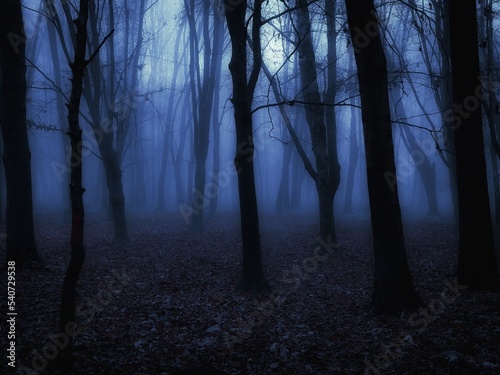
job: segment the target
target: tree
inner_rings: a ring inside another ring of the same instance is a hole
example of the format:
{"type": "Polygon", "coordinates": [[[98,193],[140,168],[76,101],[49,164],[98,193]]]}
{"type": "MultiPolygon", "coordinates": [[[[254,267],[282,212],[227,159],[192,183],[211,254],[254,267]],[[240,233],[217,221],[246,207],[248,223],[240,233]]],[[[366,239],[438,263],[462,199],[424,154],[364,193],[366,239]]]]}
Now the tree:
{"type": "MultiPolygon", "coordinates": [[[[114,242],[120,244],[129,242],[125,210],[125,200],[123,188],[121,163],[126,150],[126,141],[132,123],[133,113],[137,106],[136,99],[136,89],[138,85],[140,68],[139,59],[143,43],[143,23],[146,10],[146,0],[140,0],[138,4],[138,12],[132,13],[127,0],[124,3],[125,25],[125,38],[126,42],[122,47],[123,57],[120,62],[122,71],[118,73],[115,45],[112,38],[108,44],[108,56],[105,64],[99,55],[94,56],[94,62],[90,67],[89,72],[84,77],[84,88],[82,94],[86,102],[90,117],[84,116],[87,123],[91,126],[104,168],[106,184],[108,189],[109,203],[114,225],[114,242]],[[137,14],[135,33],[130,31],[131,27],[130,14],[137,14]],[[121,92],[121,99],[116,99],[121,92]]],[[[115,12],[113,0],[107,0],[107,14],[109,18],[107,30],[99,24],[102,19],[100,15],[101,8],[96,6],[93,1],[89,3],[89,45],[95,50],[100,49],[101,33],[107,31],[109,36],[114,28],[114,16],[115,12]]],[[[76,47],[75,28],[73,22],[69,2],[62,2],[61,6],[68,26],[72,36],[71,41],[74,48],[76,47]]],[[[64,49],[65,43],[64,38],[60,32],[59,36],[64,49]]],[[[101,9],[105,13],[106,6],[101,9]]]]}
{"type": "MultiPolygon", "coordinates": [[[[213,143],[212,152],[213,150],[213,176],[219,176],[220,170],[220,133],[221,123],[219,105],[220,107],[220,90],[215,90],[213,102],[212,117],[213,143]]],[[[213,55],[222,57],[224,50],[224,38],[225,34],[223,18],[218,15],[214,20],[214,45],[213,55]]],[[[209,217],[215,216],[219,194],[219,180],[214,185],[214,190],[211,196],[209,207],[209,217]]],[[[215,74],[214,81],[218,83],[220,82],[221,74],[222,62],[215,64],[215,74]]],[[[214,10],[219,15],[223,4],[219,1],[218,1],[214,10]]]]}
{"type": "Polygon", "coordinates": [[[41,262],[36,246],[34,233],[31,171],[31,158],[26,123],[26,75],[25,55],[26,41],[20,0],[6,0],[1,3],[0,8],[0,109],[0,124],[2,132],[3,146],[3,161],[5,170],[7,199],[6,206],[6,222],[7,238],[6,261],[15,261],[18,268],[33,262],[41,262]]]}
{"type": "MultiPolygon", "coordinates": [[[[354,186],[354,180],[356,168],[358,163],[359,153],[359,148],[357,140],[357,134],[356,127],[357,121],[356,117],[357,109],[355,106],[356,103],[354,98],[351,98],[350,119],[350,131],[349,138],[350,136],[349,153],[349,163],[347,172],[346,185],[346,189],[344,205],[343,212],[345,213],[352,214],[352,202],[354,186]]],[[[349,59],[349,70],[354,72],[354,57],[349,59]]]]}
{"type": "Polygon", "coordinates": [[[453,126],[455,141],[459,211],[459,234],[458,279],[459,283],[479,288],[495,288],[498,282],[496,265],[493,233],[487,184],[486,167],[484,152],[483,125],[481,107],[481,88],[477,34],[476,1],[464,0],[459,2],[449,2],[450,30],[453,107],[453,126]]]}
{"type": "Polygon", "coordinates": [[[490,141],[490,151],[494,197],[495,215],[495,224],[500,226],[500,175],[498,169],[498,158],[500,158],[500,146],[498,141],[498,137],[500,122],[499,102],[495,90],[491,89],[496,69],[495,64],[496,64],[494,42],[494,29],[493,25],[494,15],[492,11],[493,7],[493,0],[487,0],[482,7],[478,19],[478,27],[480,31],[481,49],[481,55],[484,65],[487,87],[486,94],[482,101],[483,107],[487,120],[490,131],[489,135],[490,141]]]}
{"type": "MultiPolygon", "coordinates": [[[[320,236],[324,241],[328,240],[335,244],[336,238],[334,225],[333,200],[340,181],[340,168],[337,158],[335,113],[332,106],[335,100],[336,62],[336,42],[330,41],[337,38],[334,24],[332,20],[333,14],[328,14],[328,28],[330,32],[328,50],[328,85],[325,103],[322,102],[319,90],[316,67],[316,61],[311,29],[309,11],[307,1],[303,0],[296,0],[297,14],[297,30],[298,34],[297,47],[299,54],[299,61],[301,80],[301,89],[306,111],[306,119],[311,134],[312,148],[315,158],[317,178],[315,182],[319,201],[320,225],[320,236]],[[328,104],[326,110],[324,104],[328,104]]],[[[331,13],[335,6],[332,2],[328,0],[327,8],[331,13]]]]}
{"type": "Polygon", "coordinates": [[[214,23],[213,49],[211,44],[209,27],[210,23],[210,1],[203,2],[202,23],[203,49],[203,79],[200,78],[199,46],[195,20],[195,7],[194,0],[190,0],[190,4],[185,0],[190,28],[190,81],[194,128],[193,133],[194,153],[196,164],[194,179],[194,195],[192,203],[191,228],[195,230],[201,230],[203,226],[204,207],[210,203],[205,195],[206,171],[206,162],[208,154],[210,124],[213,107],[217,69],[222,64],[222,54],[218,54],[222,36],[220,30],[222,25],[217,20],[218,16],[215,8],[213,13],[214,23]]]}
{"type": "Polygon", "coordinates": [[[409,72],[407,72],[408,81],[415,95],[416,103],[422,110],[433,131],[443,139],[435,139],[441,160],[448,169],[452,202],[455,216],[458,216],[458,202],[456,184],[456,167],[454,155],[454,136],[448,113],[452,105],[451,90],[450,52],[449,13],[448,7],[450,0],[435,0],[429,6],[433,11],[427,13],[426,8],[408,7],[412,15],[411,21],[418,33],[420,43],[419,48],[430,80],[425,86],[429,85],[432,89],[436,103],[441,114],[441,124],[436,126],[431,117],[427,115],[427,110],[420,98],[409,72]]]}
{"type": "MultiPolygon", "coordinates": [[[[67,333],[71,325],[75,325],[75,302],[76,286],[85,258],[85,249],[83,245],[84,225],[84,215],[82,177],[82,132],[79,122],[84,70],[90,61],[85,60],[87,37],[87,25],[89,5],[89,0],[81,0],[78,18],[75,21],[76,31],[76,44],[74,61],[70,65],[72,73],[72,86],[70,98],[68,105],[68,116],[69,134],[71,146],[71,157],[70,196],[72,216],[71,241],[71,257],[63,283],[60,326],[60,333],[67,333]]],[[[62,360],[65,364],[71,361],[73,336],[68,334],[68,344],[61,350],[62,360]]]]}
{"type": "Polygon", "coordinates": [[[252,43],[253,57],[251,75],[247,78],[247,32],[245,19],[247,8],[247,0],[242,0],[235,7],[233,1],[225,0],[225,14],[232,47],[232,54],[229,66],[233,84],[233,92],[231,100],[234,107],[234,113],[236,132],[236,152],[234,163],[238,173],[238,184],[243,256],[243,263],[242,274],[239,287],[244,290],[262,291],[268,288],[268,284],[264,276],[262,261],[257,202],[255,187],[254,168],[253,160],[254,156],[252,107],[253,96],[260,72],[262,60],[260,38],[262,0],[257,0],[254,5],[254,11],[252,19],[252,43]]]}
{"type": "Polygon", "coordinates": [[[385,177],[387,174],[396,175],[387,76],[387,66],[373,0],[362,0],[355,2],[345,0],[349,28],[355,54],[362,110],[363,128],[365,143],[368,188],[370,204],[375,266],[374,273],[374,287],[371,304],[371,312],[375,314],[396,311],[401,308],[414,309],[422,303],[413,286],[406,255],[400,207],[396,180],[390,185],[385,177]],[[363,30],[369,30],[370,39],[363,30]],[[363,43],[359,42],[364,37],[363,43]]]}

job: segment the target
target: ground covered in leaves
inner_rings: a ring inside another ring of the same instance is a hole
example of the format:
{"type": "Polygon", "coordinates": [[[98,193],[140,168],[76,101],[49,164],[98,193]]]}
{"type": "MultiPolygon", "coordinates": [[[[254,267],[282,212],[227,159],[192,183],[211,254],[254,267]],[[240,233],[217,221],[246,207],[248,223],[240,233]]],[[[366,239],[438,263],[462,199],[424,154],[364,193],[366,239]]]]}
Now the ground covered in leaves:
{"type": "MultiPolygon", "coordinates": [[[[241,251],[238,214],[223,213],[207,223],[204,232],[190,232],[179,214],[146,213],[129,216],[130,244],[121,247],[112,243],[112,224],[100,215],[88,213],[86,227],[86,261],[81,275],[77,299],[79,333],[75,339],[75,365],[72,374],[171,374],[190,367],[210,368],[229,375],[248,374],[500,374],[500,297],[497,293],[475,291],[457,286],[453,277],[457,254],[457,225],[449,221],[433,219],[406,220],[405,228],[408,256],[416,288],[427,306],[416,313],[404,312],[397,316],[373,318],[365,313],[371,296],[373,261],[369,220],[354,216],[338,217],[337,229],[341,248],[330,254],[317,247],[317,220],[315,215],[293,214],[260,217],[265,273],[274,292],[257,295],[235,291],[241,267],[241,251]]],[[[59,374],[50,361],[56,351],[61,286],[69,257],[69,223],[56,215],[39,216],[36,223],[38,247],[47,268],[18,272],[16,276],[16,305],[18,314],[16,328],[17,374],[59,374]]],[[[1,343],[5,343],[6,332],[3,323],[1,343]]],[[[7,311],[3,298],[0,309],[7,311]]],[[[500,244],[499,227],[496,242],[500,244]]],[[[2,354],[2,367],[7,362],[2,354]]]]}

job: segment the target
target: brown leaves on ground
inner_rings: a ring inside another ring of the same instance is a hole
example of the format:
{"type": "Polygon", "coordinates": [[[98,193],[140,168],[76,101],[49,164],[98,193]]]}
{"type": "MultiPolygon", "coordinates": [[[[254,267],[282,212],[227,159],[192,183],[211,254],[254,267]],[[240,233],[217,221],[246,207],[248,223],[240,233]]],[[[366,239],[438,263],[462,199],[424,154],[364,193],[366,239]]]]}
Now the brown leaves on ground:
{"type": "MultiPolygon", "coordinates": [[[[241,249],[238,214],[224,213],[205,223],[205,232],[191,232],[178,214],[130,214],[129,225],[132,243],[120,248],[111,243],[113,226],[102,217],[88,214],[85,228],[87,256],[80,280],[77,297],[79,333],[75,340],[75,359],[74,374],[174,374],[182,369],[189,374],[431,374],[491,374],[500,372],[500,299],[497,293],[472,291],[455,285],[453,276],[457,255],[457,226],[448,222],[435,220],[407,221],[405,232],[408,254],[415,285],[428,307],[417,312],[402,312],[400,316],[372,318],[363,312],[370,301],[373,269],[370,221],[352,216],[338,217],[339,251],[330,253],[316,248],[317,216],[288,213],[282,216],[264,216],[260,219],[265,273],[274,291],[270,294],[248,294],[235,291],[241,268],[241,249]]],[[[26,368],[46,369],[38,373],[56,374],[60,372],[50,366],[58,324],[62,282],[69,257],[69,224],[60,217],[46,216],[36,222],[39,250],[49,270],[29,270],[18,273],[16,287],[17,324],[16,328],[17,374],[29,373],[26,368]]]]}

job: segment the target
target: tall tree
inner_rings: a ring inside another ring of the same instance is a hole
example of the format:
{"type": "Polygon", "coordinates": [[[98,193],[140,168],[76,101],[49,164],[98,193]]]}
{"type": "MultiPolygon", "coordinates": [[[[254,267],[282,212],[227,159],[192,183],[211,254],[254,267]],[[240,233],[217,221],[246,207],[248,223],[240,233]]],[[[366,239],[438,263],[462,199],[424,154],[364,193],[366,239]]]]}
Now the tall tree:
{"type": "Polygon", "coordinates": [[[217,49],[220,44],[219,40],[222,36],[220,32],[221,23],[216,21],[218,17],[217,12],[213,11],[214,25],[213,49],[211,44],[210,33],[210,12],[211,4],[207,1],[203,2],[202,17],[203,63],[203,75],[200,79],[199,44],[195,21],[195,1],[191,0],[189,6],[187,0],[185,0],[190,28],[190,82],[193,111],[194,156],[196,164],[194,178],[194,197],[192,203],[191,228],[197,230],[202,230],[203,224],[204,207],[209,204],[208,199],[205,195],[206,171],[206,162],[208,154],[211,115],[213,106],[215,87],[215,79],[217,72],[217,65],[221,66],[222,56],[217,49]]]}
{"type": "MultiPolygon", "coordinates": [[[[412,15],[411,21],[418,33],[420,44],[419,49],[429,77],[429,85],[432,89],[436,103],[441,114],[441,124],[436,127],[431,116],[425,116],[431,127],[438,134],[442,134],[444,141],[436,140],[440,152],[438,154],[447,168],[450,182],[450,189],[454,212],[458,218],[458,200],[456,184],[456,165],[454,155],[454,139],[453,124],[450,124],[450,116],[446,115],[452,106],[451,87],[450,52],[450,37],[448,0],[433,0],[428,7],[433,10],[429,13],[425,2],[421,2],[421,8],[414,6],[407,8],[412,15]],[[441,152],[442,148],[447,152],[441,152]]],[[[408,81],[415,94],[417,105],[426,113],[426,107],[420,99],[414,86],[411,74],[407,72],[408,81]]]]}
{"type": "Polygon", "coordinates": [[[341,168],[338,160],[337,141],[337,127],[336,110],[335,106],[337,91],[337,40],[338,36],[337,25],[337,20],[335,20],[337,0],[325,0],[325,9],[327,21],[328,44],[327,59],[328,66],[327,71],[327,89],[324,97],[325,109],[325,118],[327,142],[328,162],[328,200],[331,204],[332,213],[331,216],[332,223],[331,225],[332,229],[331,240],[336,242],[334,206],[334,199],[340,183],[340,172],[341,168]]]}
{"type": "MultiPolygon", "coordinates": [[[[75,21],[76,31],[76,45],[74,59],[71,65],[72,75],[72,85],[70,99],[68,105],[68,121],[71,150],[70,196],[72,216],[71,239],[71,257],[63,283],[60,325],[60,332],[67,333],[75,319],[75,304],[76,286],[85,258],[85,249],[83,244],[84,226],[84,214],[82,178],[82,132],[79,122],[84,70],[89,62],[85,59],[87,39],[87,25],[89,5],[89,0],[81,0],[78,18],[75,21]]],[[[67,335],[68,343],[61,351],[63,363],[67,364],[71,361],[73,346],[73,335],[67,335]]]]}
{"type": "MultiPolygon", "coordinates": [[[[333,201],[340,179],[340,168],[337,160],[336,137],[336,127],[335,114],[332,108],[335,99],[336,63],[335,42],[329,42],[328,55],[329,68],[328,73],[328,85],[325,103],[322,102],[319,90],[316,67],[316,61],[308,5],[306,0],[296,0],[297,14],[297,30],[298,34],[297,47],[299,54],[299,61],[301,80],[301,89],[306,111],[306,120],[309,126],[312,143],[312,149],[315,157],[317,178],[315,182],[319,201],[320,231],[320,238],[336,243],[336,237],[334,225],[333,201]],[[326,111],[323,104],[327,104],[330,108],[326,111]],[[328,128],[325,120],[328,120],[328,128]]],[[[328,39],[336,38],[335,26],[331,20],[334,14],[328,14],[328,20],[329,31],[333,34],[328,39]]],[[[328,9],[332,12],[332,3],[328,2],[328,9]]]]}
{"type": "Polygon", "coordinates": [[[454,124],[457,176],[459,211],[459,238],[458,279],[459,283],[479,288],[495,288],[498,284],[495,257],[494,240],[491,219],[484,150],[483,128],[481,102],[477,94],[481,88],[479,63],[477,22],[476,13],[476,0],[464,0],[459,2],[449,1],[452,81],[454,109],[454,124]]]}
{"type": "Polygon", "coordinates": [[[345,0],[349,28],[355,52],[362,110],[362,116],[366,158],[368,187],[370,204],[374,251],[374,287],[371,304],[371,313],[379,313],[396,311],[402,308],[414,309],[422,303],[413,286],[406,255],[397,183],[389,185],[385,178],[386,174],[396,175],[387,76],[387,66],[373,0],[360,0],[356,2],[345,0]],[[370,38],[366,35],[358,35],[369,29],[370,38]],[[361,46],[359,42],[361,38],[365,39],[361,46]]]}
{"type": "Polygon", "coordinates": [[[252,22],[252,48],[253,54],[252,69],[249,77],[247,77],[247,36],[246,19],[247,4],[246,0],[239,1],[236,5],[233,1],[225,0],[225,14],[232,47],[232,54],[229,66],[233,84],[233,92],[231,100],[233,104],[236,132],[236,152],[234,163],[238,173],[238,184],[243,256],[243,264],[241,280],[239,286],[243,290],[261,291],[267,289],[268,285],[263,273],[256,190],[255,192],[253,125],[252,112],[251,108],[255,89],[261,68],[262,58],[260,30],[261,22],[262,0],[255,0],[252,22]]]}
{"type": "MultiPolygon", "coordinates": [[[[221,123],[219,105],[220,107],[220,90],[215,90],[213,102],[212,119],[213,141],[213,172],[212,170],[213,176],[219,176],[220,170],[220,133],[221,123]]],[[[222,57],[224,50],[224,37],[225,33],[223,17],[220,17],[222,7],[225,5],[220,1],[216,1],[214,5],[214,11],[218,16],[214,17],[214,45],[213,56],[222,57]],[[218,32],[219,36],[216,35],[218,32]]],[[[213,217],[216,212],[219,193],[219,180],[214,185],[214,191],[210,199],[209,212],[208,216],[213,217]]],[[[215,64],[215,82],[220,82],[221,74],[222,62],[215,64]]]]}
{"type": "Polygon", "coordinates": [[[21,267],[33,261],[41,262],[36,246],[34,233],[31,170],[31,158],[26,123],[26,75],[25,55],[26,41],[20,0],[4,0],[0,6],[0,121],[3,143],[3,161],[5,170],[7,199],[6,210],[7,250],[6,261],[16,261],[16,266],[21,267]]]}

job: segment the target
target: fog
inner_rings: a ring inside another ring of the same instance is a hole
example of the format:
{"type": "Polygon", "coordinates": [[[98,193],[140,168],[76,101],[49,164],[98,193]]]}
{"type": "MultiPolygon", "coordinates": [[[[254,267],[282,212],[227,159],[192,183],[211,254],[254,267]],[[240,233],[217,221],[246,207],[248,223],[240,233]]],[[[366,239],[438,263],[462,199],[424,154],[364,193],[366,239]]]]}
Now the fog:
{"type": "MultiPolygon", "coordinates": [[[[197,80],[203,79],[203,41],[200,28],[196,40],[199,48],[198,69],[191,64],[188,21],[182,1],[147,1],[142,21],[142,35],[138,35],[140,22],[139,3],[114,4],[115,32],[99,52],[101,71],[84,83],[97,90],[95,80],[99,79],[100,92],[93,93],[99,105],[98,131],[114,133],[114,149],[119,152],[126,211],[165,209],[183,215],[183,209],[192,205],[194,187],[193,110],[189,68],[196,70],[197,80]],[[177,163],[180,170],[176,175],[174,168],[177,163]],[[109,77],[110,68],[115,72],[109,77]]],[[[66,126],[61,104],[67,102],[71,83],[67,57],[72,57],[68,29],[62,8],[57,4],[58,22],[52,21],[47,7],[39,2],[26,1],[24,11],[27,40],[28,74],[28,118],[32,158],[34,207],[37,214],[68,209],[67,189],[69,146],[63,139],[66,126]]],[[[453,214],[448,168],[442,160],[449,156],[439,136],[425,129],[440,129],[441,118],[431,86],[429,70],[439,65],[439,58],[424,56],[417,31],[401,21],[403,11],[394,6],[396,15],[389,18],[385,30],[395,42],[387,52],[392,56],[391,86],[394,100],[398,101],[398,113],[394,112],[394,139],[401,207],[404,215],[422,217],[429,212],[425,189],[416,167],[425,159],[434,167],[438,214],[448,216],[453,214]],[[417,146],[412,148],[403,129],[406,125],[417,146]],[[396,40],[403,34],[407,35],[405,42],[396,40]]],[[[283,171],[287,169],[283,210],[317,211],[318,201],[314,182],[306,172],[280,114],[268,79],[261,73],[254,100],[255,173],[259,212],[274,213],[283,171]],[[283,165],[287,150],[292,153],[284,170],[283,165]]],[[[336,22],[340,25],[337,46],[336,118],[338,151],[341,174],[339,189],[335,197],[335,211],[340,213],[352,201],[352,213],[366,216],[369,208],[366,184],[365,160],[356,76],[350,42],[345,31],[343,13],[339,13],[336,22]],[[347,189],[346,184],[350,162],[355,163],[352,186],[347,189]],[[357,155],[349,152],[355,146],[357,155]]],[[[211,119],[206,166],[207,195],[216,195],[218,211],[238,210],[237,178],[233,162],[236,146],[229,69],[230,39],[224,30],[220,77],[215,83],[217,119],[211,119]],[[214,166],[214,154],[220,157],[219,167],[214,166]],[[219,132],[220,141],[214,139],[215,127],[219,132]]],[[[298,56],[292,44],[293,32],[280,19],[262,26],[263,60],[277,82],[284,102],[300,98],[301,92],[297,68],[298,56]]],[[[82,103],[84,202],[88,212],[105,212],[108,206],[105,174],[98,147],[100,135],[93,132],[91,126],[97,119],[92,117],[85,99],[82,103]]],[[[320,91],[325,94],[327,58],[325,24],[322,13],[311,11],[320,91]]],[[[288,115],[310,160],[314,160],[310,136],[302,104],[287,107],[288,115]]],[[[109,33],[109,10],[106,4],[99,3],[94,24],[99,42],[109,33]]],[[[284,10],[278,4],[265,7],[264,18],[284,10]]],[[[203,7],[197,1],[195,15],[198,21],[203,7]]],[[[429,37],[427,51],[436,47],[436,41],[429,37]]]]}

